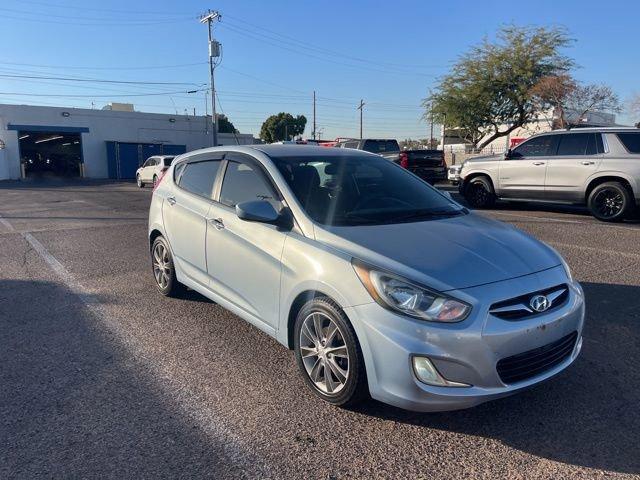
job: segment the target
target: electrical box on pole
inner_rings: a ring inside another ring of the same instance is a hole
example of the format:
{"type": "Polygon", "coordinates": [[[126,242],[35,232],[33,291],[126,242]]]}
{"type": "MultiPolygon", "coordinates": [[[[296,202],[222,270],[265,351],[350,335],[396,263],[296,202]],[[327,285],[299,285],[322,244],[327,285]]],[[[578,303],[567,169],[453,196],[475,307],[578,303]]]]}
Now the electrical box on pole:
{"type": "Polygon", "coordinates": [[[211,40],[209,43],[209,56],[212,58],[219,58],[220,56],[220,50],[221,44],[215,40],[211,40]]]}

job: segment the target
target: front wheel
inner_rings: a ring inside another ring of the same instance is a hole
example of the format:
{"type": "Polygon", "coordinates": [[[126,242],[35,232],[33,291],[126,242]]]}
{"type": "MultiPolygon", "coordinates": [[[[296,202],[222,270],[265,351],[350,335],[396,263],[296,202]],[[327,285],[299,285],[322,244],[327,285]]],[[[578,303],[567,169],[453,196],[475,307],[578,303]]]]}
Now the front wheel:
{"type": "Polygon", "coordinates": [[[464,192],[464,196],[468,204],[473,208],[490,208],[495,202],[496,198],[491,181],[487,177],[479,176],[471,179],[465,187],[464,192]]]}
{"type": "Polygon", "coordinates": [[[632,198],[630,193],[623,185],[618,182],[605,182],[595,187],[589,195],[587,204],[589,209],[593,216],[602,221],[614,222],[621,221],[625,218],[632,208],[632,198]]]}
{"type": "Polygon", "coordinates": [[[318,297],[308,301],[297,315],[294,331],[294,347],[297,363],[305,382],[314,393],[324,400],[334,405],[344,407],[354,405],[368,396],[366,372],[361,350],[353,328],[345,314],[336,303],[325,297],[318,297]]]}

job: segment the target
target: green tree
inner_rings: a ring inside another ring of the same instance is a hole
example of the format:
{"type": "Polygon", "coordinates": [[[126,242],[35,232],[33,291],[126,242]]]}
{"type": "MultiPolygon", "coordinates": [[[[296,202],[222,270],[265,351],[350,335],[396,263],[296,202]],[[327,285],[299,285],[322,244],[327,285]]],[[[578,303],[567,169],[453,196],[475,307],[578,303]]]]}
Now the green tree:
{"type": "Polygon", "coordinates": [[[216,116],[218,124],[218,133],[239,133],[233,124],[226,115],[222,114],[217,114],[216,116]]]}
{"type": "Polygon", "coordinates": [[[266,119],[261,128],[260,134],[260,138],[267,143],[271,143],[291,139],[298,135],[302,135],[306,126],[307,120],[304,115],[299,115],[295,117],[289,113],[281,112],[276,115],[272,115],[266,119]]]}
{"type": "Polygon", "coordinates": [[[559,52],[571,42],[564,30],[558,28],[506,26],[499,31],[495,43],[486,39],[480,44],[471,48],[453,67],[450,73],[441,78],[430,96],[424,100],[425,118],[430,118],[432,104],[434,120],[459,130],[463,138],[478,148],[482,148],[496,139],[504,136],[534,119],[538,111],[532,90],[543,77],[562,75],[573,66],[573,61],[559,52]]]}

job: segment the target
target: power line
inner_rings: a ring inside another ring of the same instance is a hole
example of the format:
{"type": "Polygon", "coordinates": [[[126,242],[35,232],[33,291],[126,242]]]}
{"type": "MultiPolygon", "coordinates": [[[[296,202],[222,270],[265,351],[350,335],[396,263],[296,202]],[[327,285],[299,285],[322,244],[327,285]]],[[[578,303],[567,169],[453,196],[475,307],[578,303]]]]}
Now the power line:
{"type": "Polygon", "coordinates": [[[111,66],[108,67],[104,66],[100,67],[57,65],[48,65],[0,61],[0,64],[5,65],[26,66],[31,67],[51,69],[63,69],[92,70],[144,70],[159,69],[178,68],[195,66],[199,66],[209,63],[207,62],[201,62],[184,64],[164,65],[140,66],[133,67],[111,66]]]}
{"type": "Polygon", "coordinates": [[[100,83],[119,84],[142,85],[191,85],[200,86],[205,85],[189,82],[166,82],[144,81],[125,81],[115,80],[93,79],[89,79],[65,77],[38,76],[30,75],[5,74],[0,74],[0,77],[7,78],[17,78],[36,79],[51,80],[70,81],[81,82],[100,83]]]}
{"type": "Polygon", "coordinates": [[[61,94],[48,94],[29,93],[7,92],[0,92],[0,95],[28,96],[37,97],[51,97],[74,98],[88,98],[125,97],[133,97],[156,96],[171,95],[175,94],[188,93],[187,91],[180,91],[176,92],[163,92],[149,93],[127,94],[115,95],[111,94],[107,95],[89,95],[61,94]]]}

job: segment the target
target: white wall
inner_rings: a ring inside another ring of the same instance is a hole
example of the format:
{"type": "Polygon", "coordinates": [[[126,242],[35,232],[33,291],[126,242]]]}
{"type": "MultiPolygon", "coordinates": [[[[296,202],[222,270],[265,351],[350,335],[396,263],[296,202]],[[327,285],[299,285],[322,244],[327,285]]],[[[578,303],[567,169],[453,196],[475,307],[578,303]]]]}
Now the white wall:
{"type": "MultiPolygon", "coordinates": [[[[148,143],[162,143],[186,145],[188,151],[211,146],[211,134],[205,134],[206,117],[101,110],[0,104],[0,137],[5,143],[4,158],[0,157],[0,179],[20,179],[20,166],[17,130],[8,130],[9,124],[21,125],[88,128],[90,133],[82,133],[83,156],[85,164],[85,176],[93,178],[108,178],[106,147],[105,141],[148,143]],[[63,116],[62,112],[68,112],[70,116],[63,116]]],[[[232,134],[218,134],[218,143],[224,145],[236,144],[236,137],[232,134]]],[[[237,134],[238,140],[240,144],[254,144],[254,137],[249,134],[237,134]]]]}

